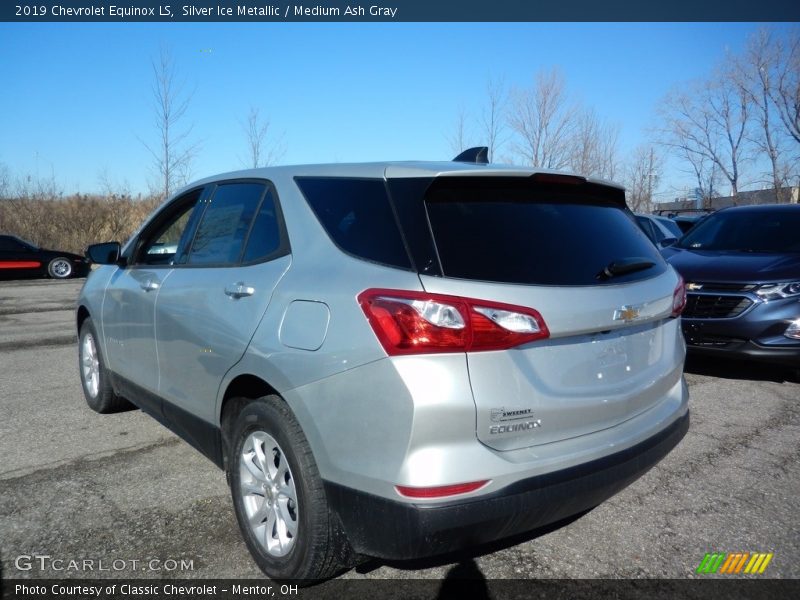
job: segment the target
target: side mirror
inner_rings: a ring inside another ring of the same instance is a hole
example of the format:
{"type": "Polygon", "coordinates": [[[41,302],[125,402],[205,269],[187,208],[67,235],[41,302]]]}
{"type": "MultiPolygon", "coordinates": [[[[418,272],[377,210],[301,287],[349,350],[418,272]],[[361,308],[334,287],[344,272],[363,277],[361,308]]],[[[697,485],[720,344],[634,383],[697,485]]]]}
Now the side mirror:
{"type": "Polygon", "coordinates": [[[120,264],[120,260],[121,246],[119,242],[105,242],[107,243],[94,244],[89,246],[86,251],[86,256],[92,263],[109,265],[116,264],[120,264]]]}
{"type": "Polygon", "coordinates": [[[658,244],[659,247],[662,248],[668,247],[674,245],[678,240],[677,238],[669,237],[670,238],[665,238],[661,240],[658,244]]]}

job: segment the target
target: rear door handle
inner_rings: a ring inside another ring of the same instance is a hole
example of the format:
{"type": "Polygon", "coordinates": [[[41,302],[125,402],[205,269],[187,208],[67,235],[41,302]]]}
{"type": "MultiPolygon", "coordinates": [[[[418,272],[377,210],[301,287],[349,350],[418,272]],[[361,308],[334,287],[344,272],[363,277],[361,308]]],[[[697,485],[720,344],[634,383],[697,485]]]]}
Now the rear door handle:
{"type": "Polygon", "coordinates": [[[255,292],[255,288],[247,285],[242,282],[237,282],[226,287],[224,291],[226,295],[230,296],[234,299],[237,299],[248,296],[252,296],[255,292]]]}

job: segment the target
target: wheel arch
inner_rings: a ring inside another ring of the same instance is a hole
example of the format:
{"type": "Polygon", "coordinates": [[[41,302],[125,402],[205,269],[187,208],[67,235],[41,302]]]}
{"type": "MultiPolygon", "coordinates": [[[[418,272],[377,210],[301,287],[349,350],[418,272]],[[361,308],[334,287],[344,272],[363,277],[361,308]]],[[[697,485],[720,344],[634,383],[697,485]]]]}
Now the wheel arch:
{"type": "Polygon", "coordinates": [[[76,312],[76,321],[77,331],[80,332],[81,327],[87,318],[91,316],[88,309],[83,305],[79,305],[76,312]]]}
{"type": "Polygon", "coordinates": [[[242,407],[250,401],[270,395],[274,395],[283,398],[277,390],[261,377],[245,373],[237,376],[229,383],[223,395],[219,411],[219,418],[223,467],[228,472],[228,451],[232,426],[234,421],[234,417],[242,407]]]}

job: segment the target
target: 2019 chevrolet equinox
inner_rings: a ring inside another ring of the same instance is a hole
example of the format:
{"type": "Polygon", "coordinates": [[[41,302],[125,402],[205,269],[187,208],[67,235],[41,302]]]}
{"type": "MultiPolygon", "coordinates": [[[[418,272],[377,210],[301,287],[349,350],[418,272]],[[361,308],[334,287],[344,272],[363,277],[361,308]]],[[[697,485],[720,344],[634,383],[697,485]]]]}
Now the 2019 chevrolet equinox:
{"type": "Polygon", "coordinates": [[[678,318],[686,300],[682,281],[638,227],[619,186],[578,176],[483,164],[409,162],[276,167],[220,175],[193,183],[163,204],[125,244],[109,243],[89,247],[88,254],[100,266],[90,274],[78,301],[79,367],[86,400],[95,412],[113,412],[133,403],[182,436],[227,472],[235,511],[246,545],[265,574],[279,580],[312,580],[334,576],[360,555],[399,560],[437,554],[526,532],[594,507],[632,482],[666,455],[683,438],[689,423],[687,388],[682,375],[685,349],[678,318]]]}

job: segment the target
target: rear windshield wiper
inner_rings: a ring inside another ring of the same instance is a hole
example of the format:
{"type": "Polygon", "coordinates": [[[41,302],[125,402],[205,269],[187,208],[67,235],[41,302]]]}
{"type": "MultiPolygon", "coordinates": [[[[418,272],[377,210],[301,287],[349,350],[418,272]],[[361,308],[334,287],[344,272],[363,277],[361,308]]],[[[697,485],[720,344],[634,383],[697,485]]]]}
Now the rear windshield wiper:
{"type": "Polygon", "coordinates": [[[611,262],[601,271],[595,276],[599,280],[606,280],[615,277],[643,270],[653,267],[656,263],[651,260],[639,257],[633,257],[616,260],[611,262]]]}

